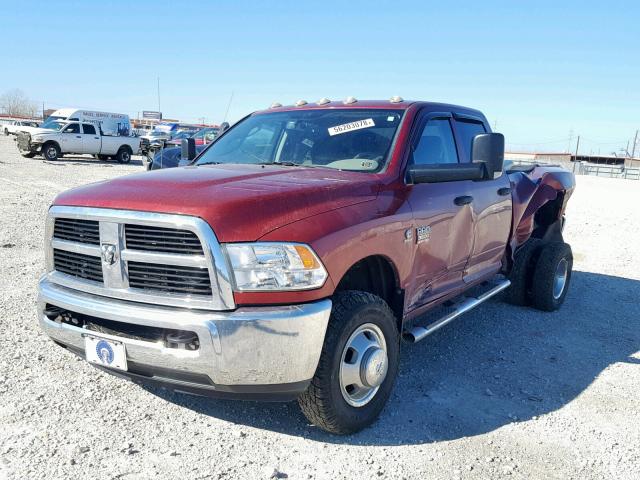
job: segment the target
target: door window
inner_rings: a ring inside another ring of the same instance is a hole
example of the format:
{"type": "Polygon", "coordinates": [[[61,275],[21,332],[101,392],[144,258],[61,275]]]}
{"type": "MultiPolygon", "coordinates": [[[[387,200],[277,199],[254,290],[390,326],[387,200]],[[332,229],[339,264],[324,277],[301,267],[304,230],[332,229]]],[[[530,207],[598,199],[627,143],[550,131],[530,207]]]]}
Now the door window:
{"type": "Polygon", "coordinates": [[[486,133],[486,130],[483,124],[479,122],[464,120],[456,120],[456,127],[458,135],[463,147],[464,153],[464,162],[471,162],[471,155],[473,138],[477,135],[486,133]]]}
{"type": "Polygon", "coordinates": [[[96,133],[95,127],[93,125],[89,124],[82,124],[84,134],[88,134],[95,135],[96,133]]]}
{"type": "Polygon", "coordinates": [[[417,145],[414,150],[412,156],[412,163],[417,165],[456,163],[458,162],[457,150],[450,123],[448,119],[442,119],[436,118],[428,121],[423,130],[417,145]]]}
{"type": "Polygon", "coordinates": [[[76,123],[75,123],[68,125],[63,131],[63,133],[80,133],[80,125],[76,123]]]}

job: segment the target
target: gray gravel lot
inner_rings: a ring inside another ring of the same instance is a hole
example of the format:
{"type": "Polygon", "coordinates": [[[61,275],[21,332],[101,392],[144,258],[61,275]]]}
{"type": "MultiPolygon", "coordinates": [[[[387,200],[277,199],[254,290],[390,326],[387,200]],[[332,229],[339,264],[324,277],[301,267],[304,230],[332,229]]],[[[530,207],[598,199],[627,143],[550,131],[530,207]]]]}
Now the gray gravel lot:
{"type": "Polygon", "coordinates": [[[575,261],[573,282],[563,309],[550,314],[491,301],[418,344],[403,346],[401,373],[390,402],[377,423],[359,434],[336,438],[308,424],[295,404],[266,404],[212,400],[144,388],[103,373],[50,342],[38,329],[35,310],[37,281],[43,270],[43,231],[45,211],[57,193],[68,188],[142,170],[140,161],[125,166],[86,158],[66,158],[54,163],[21,158],[10,139],[0,136],[0,287],[2,310],[0,324],[0,479],[124,478],[349,478],[591,478],[639,479],[640,466],[640,182],[579,176],[577,191],[570,203],[566,239],[573,245],[575,261]]]}

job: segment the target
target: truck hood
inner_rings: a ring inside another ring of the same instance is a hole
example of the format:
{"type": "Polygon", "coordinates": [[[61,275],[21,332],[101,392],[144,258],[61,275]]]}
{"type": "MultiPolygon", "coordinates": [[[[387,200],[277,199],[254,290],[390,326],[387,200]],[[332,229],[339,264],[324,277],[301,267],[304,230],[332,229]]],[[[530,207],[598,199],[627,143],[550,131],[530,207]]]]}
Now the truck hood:
{"type": "Polygon", "coordinates": [[[54,135],[59,133],[57,130],[40,128],[41,127],[22,127],[22,131],[29,133],[32,137],[36,135],[54,135]]]}
{"type": "Polygon", "coordinates": [[[249,165],[216,165],[210,166],[173,168],[130,175],[107,181],[92,184],[64,192],[55,199],[54,205],[79,206],[183,214],[200,217],[209,223],[221,242],[254,241],[281,226],[332,210],[371,200],[376,197],[379,185],[376,175],[319,168],[249,165]]]}
{"type": "Polygon", "coordinates": [[[49,129],[45,129],[38,127],[20,126],[22,127],[16,127],[16,131],[22,132],[26,132],[32,135],[32,136],[38,134],[49,134],[58,133],[54,130],[49,129]]]}

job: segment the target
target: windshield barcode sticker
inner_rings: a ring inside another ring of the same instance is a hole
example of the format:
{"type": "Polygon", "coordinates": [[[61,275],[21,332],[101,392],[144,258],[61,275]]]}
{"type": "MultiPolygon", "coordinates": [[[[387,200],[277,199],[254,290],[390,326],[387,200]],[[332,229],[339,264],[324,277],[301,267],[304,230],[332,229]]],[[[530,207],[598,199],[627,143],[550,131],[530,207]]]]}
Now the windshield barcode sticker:
{"type": "Polygon", "coordinates": [[[329,135],[332,136],[356,130],[373,127],[376,126],[372,118],[357,121],[328,128],[329,135]]]}

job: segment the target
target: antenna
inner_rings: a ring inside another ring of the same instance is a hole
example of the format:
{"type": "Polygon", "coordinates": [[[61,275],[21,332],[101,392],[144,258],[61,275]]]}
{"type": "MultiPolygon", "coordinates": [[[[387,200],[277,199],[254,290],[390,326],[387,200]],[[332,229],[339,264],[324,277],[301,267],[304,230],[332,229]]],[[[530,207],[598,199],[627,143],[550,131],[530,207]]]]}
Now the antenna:
{"type": "Polygon", "coordinates": [[[223,123],[226,122],[227,118],[230,108],[234,95],[234,91],[232,91],[230,96],[226,111],[224,116],[223,123]]]}

